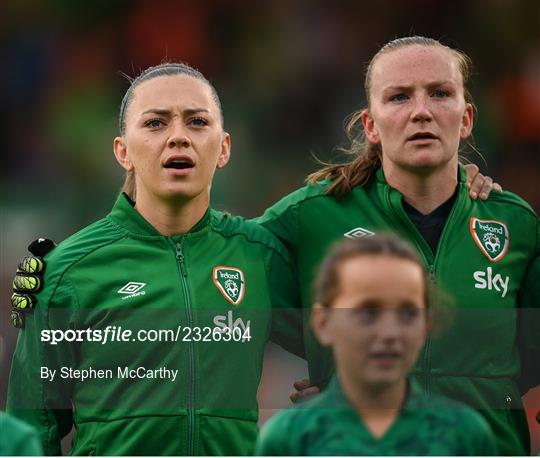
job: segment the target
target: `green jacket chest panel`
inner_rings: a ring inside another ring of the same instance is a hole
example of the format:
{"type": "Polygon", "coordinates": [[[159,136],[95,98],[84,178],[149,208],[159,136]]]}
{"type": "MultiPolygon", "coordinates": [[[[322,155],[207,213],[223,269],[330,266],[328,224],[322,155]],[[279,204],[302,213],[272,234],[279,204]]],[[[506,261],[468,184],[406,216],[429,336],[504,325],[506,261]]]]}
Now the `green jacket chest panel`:
{"type": "Polygon", "coordinates": [[[364,456],[436,456],[477,454],[484,451],[474,449],[474,436],[468,442],[459,425],[453,425],[433,413],[429,414],[421,410],[413,414],[407,414],[397,420],[381,438],[374,438],[362,423],[353,417],[354,412],[336,410],[328,411],[326,415],[322,414],[317,420],[317,427],[312,433],[306,433],[302,439],[307,448],[301,454],[319,456],[341,456],[345,455],[364,456]]]}
{"type": "Polygon", "coordinates": [[[104,345],[93,342],[84,342],[78,345],[76,366],[109,369],[116,373],[118,367],[163,367],[178,371],[178,380],[150,380],[147,384],[120,379],[104,390],[101,379],[74,385],[75,398],[81,406],[96,406],[106,408],[132,405],[153,410],[177,412],[187,406],[187,398],[178,392],[178,387],[189,386],[193,373],[198,386],[213,378],[228,380],[232,370],[236,375],[235,386],[241,396],[230,396],[225,389],[218,396],[213,390],[199,389],[194,407],[209,411],[220,409],[256,409],[256,391],[259,381],[265,344],[269,333],[271,310],[265,267],[259,246],[240,239],[237,243],[208,231],[200,237],[186,238],[182,243],[183,261],[177,258],[176,245],[173,240],[139,241],[127,238],[89,255],[68,273],[78,307],[74,314],[73,322],[77,329],[95,329],[104,332],[107,327],[113,327],[118,332],[131,331],[129,342],[109,342],[104,345]],[[227,340],[214,331],[218,328],[234,334],[227,340]],[[228,285],[215,276],[221,273],[234,282],[228,285]],[[158,337],[155,331],[165,331],[171,334],[158,337]],[[150,338],[175,340],[151,342],[150,338]],[[120,399],[117,394],[127,388],[120,399]],[[159,395],[146,396],[156,391],[159,395]],[[157,383],[161,389],[154,390],[157,383]]]}
{"type": "Polygon", "coordinates": [[[47,452],[59,450],[60,440],[75,422],[77,432],[72,453],[123,454],[249,454],[252,450],[257,430],[257,394],[265,345],[270,331],[272,307],[285,307],[296,301],[296,279],[286,252],[270,233],[251,223],[210,210],[190,232],[181,236],[163,237],[134,208],[125,196],[121,196],[109,216],[75,234],[50,253],[43,291],[38,294],[38,306],[19,339],[10,382],[10,406],[27,406],[28,386],[34,385],[30,418],[39,431],[47,452]],[[83,333],[99,331],[100,339],[93,332],[90,339],[72,340],[55,345],[38,340],[42,330],[56,330],[83,333]],[[56,363],[56,383],[50,383],[39,376],[39,367],[56,363]],[[59,383],[61,366],[72,372],[59,383]]]}
{"type": "Polygon", "coordinates": [[[280,414],[262,431],[259,452],[273,454],[325,456],[355,455],[360,456],[388,456],[405,455],[422,456],[445,455],[482,455],[495,453],[494,439],[486,423],[472,409],[450,402],[443,398],[426,398],[421,394],[420,387],[412,383],[404,406],[399,415],[381,437],[375,437],[368,429],[363,420],[352,407],[342,392],[338,382],[334,379],[326,391],[319,396],[280,414]],[[294,436],[289,435],[291,430],[295,431],[294,436]]]}
{"type": "MultiPolygon", "coordinates": [[[[297,245],[298,265],[303,307],[311,307],[311,285],[318,265],[331,244],[346,237],[365,237],[373,233],[392,232],[409,241],[418,250],[438,291],[436,299],[444,313],[437,314],[438,326],[433,331],[416,369],[427,389],[447,395],[475,407],[499,409],[504,413],[509,405],[518,409],[520,404],[515,379],[519,376],[520,364],[516,343],[518,293],[532,260],[538,255],[538,221],[536,216],[520,205],[508,202],[505,198],[494,198],[487,201],[471,201],[463,184],[445,227],[436,254],[432,252],[402,208],[401,195],[384,184],[374,183],[369,187],[356,189],[347,197],[341,200],[321,195],[301,202],[297,211],[299,237],[297,245]]],[[[316,342],[309,331],[306,346],[311,378],[324,384],[332,372],[331,354],[316,342]]],[[[519,444],[506,419],[506,424],[499,429],[501,442],[505,442],[503,450],[510,450],[519,444]]],[[[502,421],[491,418],[490,413],[485,414],[492,424],[502,421]]]]}
{"type": "Polygon", "coordinates": [[[346,238],[366,237],[375,233],[392,232],[407,240],[416,247],[428,269],[432,270],[437,282],[437,287],[452,293],[459,304],[472,304],[476,307],[514,307],[518,291],[526,269],[535,252],[536,236],[532,219],[523,220],[523,211],[513,206],[494,205],[489,202],[471,202],[466,195],[466,190],[461,190],[459,199],[446,224],[437,253],[432,253],[416,228],[406,215],[400,203],[401,196],[380,185],[378,190],[373,185],[371,189],[356,188],[349,196],[341,200],[328,197],[319,197],[302,203],[298,211],[299,236],[298,245],[298,266],[302,291],[303,306],[310,306],[311,300],[309,292],[316,268],[333,242],[346,238]],[[502,258],[494,262],[479,248],[470,226],[473,218],[483,221],[495,220],[505,224],[509,242],[502,258]]]}

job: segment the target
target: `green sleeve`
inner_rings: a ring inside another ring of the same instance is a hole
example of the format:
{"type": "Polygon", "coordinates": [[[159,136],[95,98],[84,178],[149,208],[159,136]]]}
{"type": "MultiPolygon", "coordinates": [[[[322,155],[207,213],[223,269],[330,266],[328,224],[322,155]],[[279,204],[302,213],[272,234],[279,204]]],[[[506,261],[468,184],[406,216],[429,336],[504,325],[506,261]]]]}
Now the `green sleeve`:
{"type": "Polygon", "coordinates": [[[0,456],[38,456],[43,455],[43,453],[38,436],[34,428],[19,420],[7,415],[3,412],[0,412],[0,456]]]}
{"type": "Polygon", "coordinates": [[[303,340],[303,318],[295,260],[298,235],[298,210],[298,191],[280,200],[255,221],[273,233],[286,248],[284,256],[274,256],[268,271],[269,275],[269,286],[274,308],[272,330],[270,339],[292,353],[304,358],[305,354],[303,340]]]}
{"type": "Polygon", "coordinates": [[[519,301],[518,330],[518,346],[521,363],[521,375],[518,381],[520,391],[524,394],[530,389],[540,385],[540,280],[540,255],[530,265],[520,289],[519,301]]]}
{"type": "Polygon", "coordinates": [[[490,431],[481,433],[476,439],[475,449],[471,455],[472,456],[499,456],[495,438],[493,434],[490,429],[490,431]]]}
{"type": "Polygon", "coordinates": [[[298,203],[290,202],[294,194],[284,198],[265,211],[265,213],[261,216],[254,220],[269,230],[281,240],[293,257],[296,256],[296,249],[298,242],[298,229],[299,225],[298,218],[299,207],[298,203]]]}
{"type": "Polygon", "coordinates": [[[293,262],[287,251],[283,248],[280,252],[272,250],[267,265],[268,288],[272,303],[272,322],[270,340],[292,353],[304,358],[305,354],[303,340],[303,318],[299,293],[298,280],[293,262]]]}
{"type": "Polygon", "coordinates": [[[41,443],[38,436],[35,431],[34,431],[24,437],[19,437],[17,441],[14,443],[14,447],[11,453],[15,456],[42,456],[43,454],[41,443]]]}
{"type": "Polygon", "coordinates": [[[476,411],[471,411],[468,420],[461,422],[461,426],[462,430],[466,436],[464,439],[464,443],[468,444],[466,455],[471,456],[497,456],[499,455],[495,437],[487,421],[476,411]]]}
{"type": "Polygon", "coordinates": [[[291,441],[295,436],[295,431],[291,428],[292,418],[292,411],[287,410],[279,413],[268,421],[263,427],[259,435],[256,443],[255,452],[255,456],[297,456],[301,454],[291,441]]]}
{"type": "Polygon", "coordinates": [[[72,357],[73,345],[53,346],[41,341],[41,331],[45,329],[66,329],[75,299],[65,278],[62,283],[55,288],[53,296],[48,288],[38,295],[38,305],[32,314],[27,314],[24,328],[20,330],[15,351],[13,356],[9,380],[7,400],[7,409],[10,414],[21,419],[35,428],[45,455],[61,455],[61,440],[72,428],[72,410],[64,407],[70,405],[69,389],[58,376],[55,383],[48,383],[41,378],[41,367],[59,368],[72,357]]]}

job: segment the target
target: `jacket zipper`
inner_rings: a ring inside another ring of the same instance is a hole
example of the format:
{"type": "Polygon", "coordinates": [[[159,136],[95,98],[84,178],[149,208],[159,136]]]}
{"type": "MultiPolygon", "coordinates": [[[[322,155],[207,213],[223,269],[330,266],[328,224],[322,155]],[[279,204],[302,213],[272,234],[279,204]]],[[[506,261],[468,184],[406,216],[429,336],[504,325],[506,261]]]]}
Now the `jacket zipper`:
{"type": "MultiPolygon", "coordinates": [[[[188,344],[189,366],[188,381],[189,379],[188,403],[187,407],[188,413],[188,440],[187,455],[194,456],[194,438],[195,416],[195,402],[194,398],[195,390],[195,367],[193,342],[189,340],[188,344]]],[[[180,242],[175,243],[171,238],[168,239],[174,248],[182,286],[186,308],[187,324],[188,328],[193,328],[193,318],[188,286],[187,279],[187,272],[185,264],[185,258],[183,249],[183,245],[185,240],[185,235],[181,237],[180,242]]]]}
{"type": "MultiPolygon", "coordinates": [[[[442,247],[446,238],[446,234],[459,204],[461,190],[458,190],[458,194],[443,228],[436,251],[434,255],[433,263],[429,265],[429,274],[431,282],[435,286],[437,282],[436,273],[436,268],[441,250],[442,247]]],[[[431,334],[428,334],[424,356],[425,356],[424,363],[424,375],[425,391],[429,396],[431,393],[431,365],[432,361],[431,356],[431,334]]]]}
{"type": "MultiPolygon", "coordinates": [[[[429,277],[430,281],[435,282],[435,263],[426,252],[428,247],[426,242],[414,224],[410,220],[403,209],[401,203],[397,209],[391,197],[391,189],[389,185],[386,185],[384,194],[386,207],[392,210],[404,224],[420,254],[425,266],[429,269],[429,277]]],[[[431,334],[428,333],[422,354],[422,374],[423,386],[425,394],[429,395],[430,391],[430,383],[431,339],[431,334]]],[[[428,253],[432,252],[429,249],[428,253]]]]}
{"type": "MultiPolygon", "coordinates": [[[[428,333],[425,344],[424,348],[423,363],[423,369],[424,389],[426,394],[429,395],[431,394],[431,380],[430,376],[431,370],[431,333],[428,333]]],[[[429,279],[434,286],[436,283],[435,266],[436,265],[432,264],[429,267],[429,279]]]]}
{"type": "MultiPolygon", "coordinates": [[[[447,230],[458,206],[460,197],[462,191],[459,189],[456,199],[445,224],[439,240],[438,246],[432,262],[429,261],[430,256],[427,255],[425,249],[429,246],[414,224],[410,220],[401,205],[399,211],[395,209],[390,194],[390,188],[387,184],[385,195],[387,205],[394,210],[406,225],[416,244],[427,268],[429,273],[429,278],[434,286],[436,283],[436,267],[438,263],[440,248],[444,241],[447,230]]],[[[430,375],[431,371],[431,334],[428,334],[424,348],[423,357],[423,372],[424,390],[428,396],[431,392],[431,379],[430,375]]]]}

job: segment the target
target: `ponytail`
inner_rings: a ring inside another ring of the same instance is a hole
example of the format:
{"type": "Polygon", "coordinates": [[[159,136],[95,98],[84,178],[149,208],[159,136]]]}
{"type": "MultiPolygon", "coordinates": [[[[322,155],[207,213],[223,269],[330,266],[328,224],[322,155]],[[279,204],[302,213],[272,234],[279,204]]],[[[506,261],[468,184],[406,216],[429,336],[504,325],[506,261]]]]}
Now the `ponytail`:
{"type": "Polygon", "coordinates": [[[345,131],[350,144],[349,148],[342,148],[340,149],[348,155],[356,156],[352,161],[344,164],[332,164],[322,163],[323,167],[319,170],[309,175],[306,181],[312,184],[326,180],[333,181],[325,193],[338,197],[342,197],[348,194],[356,186],[361,186],[366,184],[370,179],[373,174],[381,165],[381,149],[379,144],[373,144],[368,142],[365,137],[361,123],[361,117],[364,110],[360,110],[351,114],[346,121],[345,131]]]}
{"type": "Polygon", "coordinates": [[[135,174],[134,170],[129,170],[131,171],[126,171],[125,181],[119,193],[125,193],[134,203],[136,200],[136,189],[135,174]]]}

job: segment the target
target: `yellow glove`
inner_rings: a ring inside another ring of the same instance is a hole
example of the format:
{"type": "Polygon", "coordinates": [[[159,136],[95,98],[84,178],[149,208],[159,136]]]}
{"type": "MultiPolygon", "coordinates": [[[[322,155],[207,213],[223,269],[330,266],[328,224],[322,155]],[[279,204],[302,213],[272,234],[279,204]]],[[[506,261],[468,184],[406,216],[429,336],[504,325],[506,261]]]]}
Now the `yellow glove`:
{"type": "Polygon", "coordinates": [[[13,293],[11,297],[12,308],[10,318],[12,325],[18,328],[24,327],[25,318],[25,314],[34,310],[37,301],[32,293],[38,293],[43,287],[42,276],[46,266],[43,257],[56,246],[54,242],[48,239],[40,238],[31,243],[28,248],[33,256],[27,256],[22,259],[18,266],[17,271],[12,283],[13,293]]]}

